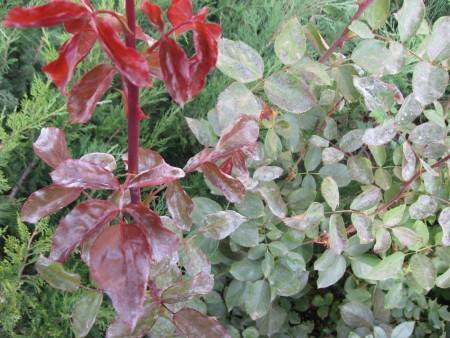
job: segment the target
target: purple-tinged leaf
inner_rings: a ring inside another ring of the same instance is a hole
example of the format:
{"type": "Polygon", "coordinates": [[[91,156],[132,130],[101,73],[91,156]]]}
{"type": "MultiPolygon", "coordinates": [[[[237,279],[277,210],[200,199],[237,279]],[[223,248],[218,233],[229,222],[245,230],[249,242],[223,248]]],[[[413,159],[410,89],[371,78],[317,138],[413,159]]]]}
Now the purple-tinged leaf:
{"type": "Polygon", "coordinates": [[[68,99],[68,110],[71,122],[74,123],[85,123],[89,121],[93,113],[98,102],[103,96],[110,86],[116,71],[113,66],[106,64],[99,64],[83,76],[79,82],[73,87],[68,99]]]}
{"type": "Polygon", "coordinates": [[[130,204],[124,208],[124,212],[131,216],[137,224],[141,225],[144,231],[152,249],[152,257],[154,261],[159,262],[166,258],[171,257],[177,252],[178,248],[179,240],[177,235],[163,226],[161,220],[160,216],[151,210],[144,206],[139,204],[130,204]]]}
{"type": "Polygon", "coordinates": [[[149,269],[151,257],[151,249],[145,235],[139,226],[134,224],[118,224],[110,227],[103,232],[95,241],[90,250],[90,260],[89,262],[92,275],[97,284],[109,295],[120,320],[124,321],[133,331],[138,320],[142,314],[149,273],[149,269]]]}
{"type": "Polygon", "coordinates": [[[77,65],[84,59],[91,49],[96,41],[96,35],[94,31],[90,30],[86,30],[75,34],[60,48],[58,58],[43,67],[43,71],[48,74],[54,83],[65,96],[66,92],[66,86],[72,78],[74,72],[77,65]]]}
{"type": "Polygon", "coordinates": [[[165,194],[166,198],[166,202],[169,212],[173,219],[175,223],[181,230],[185,231],[189,231],[192,225],[192,214],[194,207],[193,201],[178,181],[174,181],[173,183],[169,184],[165,194]]]}
{"type": "Polygon", "coordinates": [[[93,232],[97,229],[108,223],[115,218],[119,211],[117,207],[111,202],[103,200],[89,200],[80,204],[61,220],[53,237],[51,252],[49,258],[55,261],[64,262],[73,250],[88,237],[93,232]]]}
{"type": "Polygon", "coordinates": [[[117,165],[115,159],[111,154],[95,152],[96,153],[90,153],[85,155],[80,158],[80,160],[86,161],[96,165],[100,166],[109,171],[114,171],[117,167],[117,165]]]}
{"type": "Polygon", "coordinates": [[[224,328],[215,318],[207,316],[193,309],[189,308],[184,308],[176,313],[173,317],[173,322],[177,328],[182,334],[185,338],[231,338],[224,328]]]}
{"type": "Polygon", "coordinates": [[[89,15],[88,10],[82,5],[69,1],[64,1],[53,1],[43,5],[29,8],[20,7],[16,7],[9,11],[3,23],[5,27],[25,28],[38,27],[47,27],[61,24],[71,20],[77,19],[89,15]]]}
{"type": "Polygon", "coordinates": [[[21,220],[30,223],[37,223],[42,218],[52,214],[60,210],[78,198],[82,192],[82,188],[71,188],[59,186],[53,184],[31,194],[21,209],[21,220]]]}
{"type": "Polygon", "coordinates": [[[204,175],[212,185],[219,189],[223,193],[227,200],[233,203],[237,203],[241,202],[245,195],[245,188],[243,184],[237,179],[220,171],[216,164],[209,162],[207,162],[201,165],[201,169],[204,175]]]}
{"type": "Polygon", "coordinates": [[[63,162],[53,171],[50,174],[54,183],[69,188],[83,188],[98,189],[117,190],[119,187],[119,183],[114,174],[100,166],[81,160],[67,160],[63,162]]]}
{"type": "Polygon", "coordinates": [[[245,146],[253,146],[257,142],[259,134],[259,129],[258,122],[253,118],[249,116],[243,115],[232,125],[228,129],[224,130],[216,146],[215,151],[222,153],[229,153],[233,151],[241,148],[245,146]]]}
{"type": "Polygon", "coordinates": [[[148,0],[143,0],[141,3],[141,9],[150,21],[160,32],[164,32],[164,25],[161,7],[148,0]]]}
{"type": "Polygon", "coordinates": [[[43,161],[53,168],[57,167],[60,163],[66,160],[71,158],[67,145],[64,133],[61,129],[50,127],[52,128],[43,128],[38,139],[33,143],[33,148],[36,155],[40,157],[43,161]]]}
{"type": "Polygon", "coordinates": [[[202,272],[201,272],[189,280],[184,280],[180,281],[163,291],[162,296],[161,296],[164,303],[168,303],[171,304],[186,301],[198,296],[204,296],[208,294],[213,290],[214,282],[214,278],[212,275],[202,272]]]}

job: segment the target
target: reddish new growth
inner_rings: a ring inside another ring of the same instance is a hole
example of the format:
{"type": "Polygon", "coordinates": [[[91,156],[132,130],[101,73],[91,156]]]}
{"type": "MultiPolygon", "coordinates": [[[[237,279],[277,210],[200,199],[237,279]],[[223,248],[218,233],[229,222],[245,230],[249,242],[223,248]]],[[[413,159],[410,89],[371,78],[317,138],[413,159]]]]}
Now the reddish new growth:
{"type": "MultiPolygon", "coordinates": [[[[146,0],[141,1],[141,9],[160,33],[160,40],[151,39],[135,22],[134,1],[126,0],[126,16],[106,9],[96,10],[88,0],[83,0],[81,4],[65,0],[58,0],[36,7],[11,9],[2,23],[7,27],[26,28],[62,25],[71,36],[60,49],[58,58],[43,68],[63,95],[68,96],[68,110],[71,123],[85,123],[90,120],[97,104],[111,85],[115,76],[119,74],[122,80],[124,105],[129,125],[129,154],[123,159],[128,166],[128,175],[123,183],[114,175],[115,161],[111,155],[97,153],[85,155],[80,159],[71,159],[63,132],[56,128],[44,128],[34,146],[35,153],[54,170],[50,174],[53,181],[51,185],[33,193],[24,204],[21,214],[22,220],[33,223],[64,208],[79,198],[85,190],[109,190],[113,192],[108,200],[88,199],[79,204],[61,220],[54,235],[49,260],[63,263],[76,248],[80,247],[82,258],[91,270],[91,276],[102,290],[111,298],[118,316],[111,330],[124,323],[132,330],[147,311],[144,303],[151,294],[154,302],[161,302],[161,290],[152,289],[153,283],[149,278],[152,265],[168,260],[177,253],[179,237],[163,226],[160,216],[140,202],[140,189],[160,185],[165,188],[168,211],[181,231],[188,231],[192,225],[191,214],[193,210],[192,200],[177,180],[195,170],[200,171],[232,202],[238,202],[244,197],[245,189],[242,181],[230,175],[232,171],[245,179],[247,175],[246,158],[253,155],[259,132],[257,121],[245,116],[225,131],[214,149],[206,149],[191,160],[184,170],[168,165],[157,152],[139,148],[139,120],[145,117],[138,104],[139,88],[150,87],[154,79],[162,80],[173,100],[181,106],[202,91],[208,74],[215,66],[218,55],[218,40],[221,35],[221,26],[206,21],[208,10],[204,8],[194,15],[191,0],[172,0],[167,12],[170,27],[167,31],[161,7],[146,0]],[[69,89],[75,70],[97,41],[112,62],[97,65],[69,89]],[[189,58],[184,50],[177,44],[176,36],[192,30],[196,54],[189,58]],[[131,204],[127,193],[131,189],[131,204]]],[[[193,310],[184,309],[173,314],[173,322],[182,333],[186,333],[186,325],[211,325],[211,337],[227,337],[226,331],[215,320],[193,310]]]]}

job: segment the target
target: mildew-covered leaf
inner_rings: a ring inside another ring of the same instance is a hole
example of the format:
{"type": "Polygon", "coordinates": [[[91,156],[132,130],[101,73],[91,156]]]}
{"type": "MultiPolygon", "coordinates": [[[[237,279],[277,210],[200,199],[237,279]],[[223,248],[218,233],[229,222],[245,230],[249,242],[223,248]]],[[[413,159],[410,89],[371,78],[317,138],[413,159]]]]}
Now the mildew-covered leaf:
{"type": "Polygon", "coordinates": [[[415,65],[412,82],[414,94],[417,100],[425,106],[440,98],[444,93],[447,87],[449,80],[448,72],[442,68],[433,65],[428,62],[422,61],[415,65]]]}
{"type": "Polygon", "coordinates": [[[301,27],[300,23],[297,18],[292,18],[286,22],[279,33],[275,39],[274,46],[275,52],[278,58],[286,65],[290,65],[300,60],[303,56],[306,50],[306,38],[301,27]]]}

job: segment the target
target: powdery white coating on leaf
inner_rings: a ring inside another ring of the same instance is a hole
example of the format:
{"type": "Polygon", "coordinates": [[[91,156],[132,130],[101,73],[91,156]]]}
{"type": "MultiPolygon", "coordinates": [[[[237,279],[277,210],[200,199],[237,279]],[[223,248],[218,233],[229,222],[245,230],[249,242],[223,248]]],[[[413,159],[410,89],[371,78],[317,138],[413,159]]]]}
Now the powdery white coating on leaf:
{"type": "Polygon", "coordinates": [[[309,141],[309,142],[312,146],[316,147],[325,148],[329,146],[329,141],[317,135],[312,135],[309,141]]]}
{"type": "Polygon", "coordinates": [[[287,212],[287,206],[282,197],[278,186],[273,182],[267,182],[259,186],[258,190],[264,200],[272,213],[277,217],[282,218],[286,216],[287,212]]]}
{"type": "Polygon", "coordinates": [[[448,246],[450,246],[450,207],[446,207],[446,208],[442,210],[439,216],[438,221],[442,229],[443,233],[443,237],[442,241],[443,245],[448,246]]]}
{"type": "Polygon", "coordinates": [[[416,163],[416,156],[412,148],[409,143],[405,141],[403,144],[403,152],[404,158],[403,156],[402,173],[402,177],[404,181],[408,181],[409,180],[413,177],[415,173],[416,163]]]}
{"type": "Polygon", "coordinates": [[[357,196],[352,202],[350,206],[351,209],[361,211],[370,209],[377,205],[380,200],[382,196],[381,194],[381,190],[377,187],[372,186],[357,196]]]}
{"type": "Polygon", "coordinates": [[[403,45],[397,42],[390,42],[389,49],[387,54],[387,58],[385,61],[385,71],[389,74],[398,74],[403,68],[406,62],[408,56],[408,52],[403,46],[403,45]]]}
{"type": "Polygon", "coordinates": [[[334,164],[324,165],[319,171],[320,176],[323,178],[330,176],[334,179],[338,186],[339,187],[344,187],[348,185],[351,181],[352,180],[349,173],[346,165],[340,163],[336,163],[334,164]]]}
{"type": "Polygon", "coordinates": [[[263,166],[257,168],[254,173],[253,178],[260,181],[272,181],[278,178],[283,174],[283,170],[281,167],[273,166],[263,166]]]}
{"type": "Polygon", "coordinates": [[[428,40],[426,48],[426,52],[430,59],[434,61],[442,61],[450,57],[450,16],[445,16],[440,18],[434,23],[431,35],[428,40]]]}
{"type": "Polygon", "coordinates": [[[394,122],[393,120],[386,120],[383,124],[374,128],[370,128],[366,130],[363,136],[363,142],[371,146],[380,146],[391,142],[397,133],[394,122]]]}
{"type": "Polygon", "coordinates": [[[208,294],[212,291],[214,284],[214,276],[203,272],[201,272],[195,276],[191,279],[186,280],[182,280],[174,284],[162,292],[161,296],[164,303],[175,304],[175,303],[187,301],[195,297],[200,296],[204,296],[208,294]]]}
{"type": "Polygon", "coordinates": [[[346,304],[342,306],[340,312],[343,320],[349,327],[353,328],[364,327],[371,328],[374,321],[374,317],[372,311],[365,305],[361,303],[355,301],[346,304]]]}
{"type": "Polygon", "coordinates": [[[396,86],[392,84],[384,82],[374,77],[359,77],[355,76],[353,79],[353,84],[358,91],[364,98],[366,108],[370,111],[382,111],[386,112],[390,110],[393,103],[402,104],[404,99],[402,94],[396,86]]]}
{"type": "Polygon", "coordinates": [[[411,218],[416,219],[423,219],[433,215],[437,209],[438,205],[434,198],[430,196],[426,195],[420,195],[417,201],[410,205],[409,212],[411,218]]]}
{"type": "Polygon", "coordinates": [[[274,46],[275,52],[277,56],[284,64],[289,65],[293,64],[298,61],[302,58],[306,50],[306,38],[301,27],[300,23],[297,18],[292,18],[286,22],[279,33],[275,39],[274,46]]]}
{"type": "Polygon", "coordinates": [[[400,124],[406,124],[413,121],[420,116],[424,108],[422,104],[415,98],[414,94],[409,94],[405,99],[395,118],[395,121],[400,124]]]}
{"type": "Polygon", "coordinates": [[[264,67],[264,63],[261,57],[257,51],[243,42],[241,41],[235,41],[223,38],[219,42],[219,53],[217,67],[220,70],[226,75],[237,81],[244,83],[251,82],[260,79],[263,75],[264,67]]]}
{"type": "Polygon", "coordinates": [[[345,155],[343,152],[338,149],[331,147],[327,148],[324,148],[322,152],[322,160],[324,164],[332,164],[337,163],[344,159],[345,155]]]}
{"type": "Polygon", "coordinates": [[[439,143],[443,142],[447,134],[446,129],[432,122],[426,122],[417,126],[411,131],[409,139],[413,143],[421,145],[427,145],[433,143],[439,143]]]}
{"type": "Polygon", "coordinates": [[[339,206],[339,190],[337,185],[333,178],[329,176],[322,181],[321,186],[321,191],[322,195],[327,203],[331,208],[333,211],[336,210],[337,206],[339,206]]]}
{"type": "Polygon", "coordinates": [[[174,314],[173,318],[173,322],[179,331],[187,338],[231,338],[231,336],[226,332],[224,328],[217,320],[212,317],[208,317],[205,315],[193,309],[185,308],[174,314]]]}
{"type": "Polygon", "coordinates": [[[348,170],[350,175],[352,179],[363,184],[369,184],[373,183],[374,179],[372,168],[372,162],[367,158],[357,155],[358,156],[353,156],[348,159],[347,164],[348,170]]]}
{"type": "Polygon", "coordinates": [[[396,16],[398,23],[398,28],[401,41],[404,42],[408,40],[415,35],[421,24],[425,14],[425,6],[422,0],[405,0],[403,3],[402,8],[397,12],[396,16]]]}
{"type": "Polygon", "coordinates": [[[359,149],[363,145],[363,141],[362,139],[365,132],[365,130],[361,129],[355,129],[350,131],[343,135],[339,142],[339,146],[342,151],[347,152],[353,152],[359,149]]]}
{"type": "Polygon", "coordinates": [[[379,253],[387,251],[390,247],[392,242],[390,234],[387,230],[383,228],[380,228],[376,231],[375,236],[375,241],[376,239],[375,245],[373,249],[375,253],[379,253]]]}
{"type": "Polygon", "coordinates": [[[437,275],[436,269],[431,259],[424,255],[420,253],[415,253],[411,258],[409,262],[409,266],[412,272],[413,277],[419,285],[427,291],[431,290],[434,286],[437,275]]]}
{"type": "Polygon", "coordinates": [[[360,37],[364,39],[370,39],[374,38],[374,35],[368,25],[361,21],[357,20],[354,20],[349,27],[349,29],[360,37]]]}
{"type": "MultiPolygon", "coordinates": [[[[354,63],[361,67],[369,73],[375,75],[382,75],[385,71],[385,63],[388,55],[388,51],[383,41],[372,39],[368,39],[366,40],[362,40],[358,45],[353,51],[352,55],[352,59],[354,63]]],[[[359,90],[357,86],[354,81],[355,86],[359,90]]]]}
{"type": "Polygon", "coordinates": [[[330,286],[334,284],[341,279],[345,272],[346,268],[346,262],[344,257],[340,255],[335,254],[330,250],[326,250],[314,263],[314,269],[319,271],[319,277],[317,281],[317,288],[325,288],[330,286]]]}
{"type": "Polygon", "coordinates": [[[284,218],[283,221],[287,226],[302,231],[306,231],[312,227],[316,226],[320,223],[324,216],[324,209],[322,204],[317,202],[313,202],[308,208],[306,212],[300,215],[296,215],[288,218],[284,218]]]}
{"type": "Polygon", "coordinates": [[[227,237],[232,233],[243,223],[247,220],[245,217],[234,211],[230,210],[226,210],[207,215],[204,222],[204,226],[200,228],[200,232],[206,237],[211,238],[218,240],[223,239],[227,237]]]}
{"type": "Polygon", "coordinates": [[[404,252],[396,252],[386,257],[380,262],[371,270],[367,276],[367,280],[368,279],[383,281],[394,277],[402,271],[403,264],[405,256],[404,252]]]}
{"type": "Polygon", "coordinates": [[[183,231],[187,231],[191,228],[192,224],[192,214],[194,207],[193,201],[177,180],[169,185],[167,189],[165,194],[167,207],[176,225],[183,231]]]}
{"type": "Polygon", "coordinates": [[[259,126],[257,121],[255,118],[245,114],[246,115],[241,115],[238,119],[224,129],[220,138],[215,148],[215,151],[223,156],[232,152],[232,151],[239,150],[244,147],[249,146],[253,146],[257,143],[259,134],[259,126]]]}
{"type": "Polygon", "coordinates": [[[359,237],[360,241],[360,243],[369,243],[373,241],[374,237],[372,233],[372,221],[369,217],[364,214],[360,213],[352,213],[351,216],[351,221],[357,232],[357,236],[359,237]]]}
{"type": "Polygon", "coordinates": [[[329,228],[329,240],[330,250],[337,254],[341,254],[345,249],[347,245],[347,235],[345,226],[344,221],[341,215],[337,214],[330,215],[329,228]]]}
{"type": "Polygon", "coordinates": [[[424,105],[424,106],[429,104],[441,97],[444,93],[447,87],[449,80],[448,72],[444,69],[433,65],[428,62],[422,61],[415,65],[412,82],[414,95],[418,101],[424,105]]]}
{"type": "Polygon", "coordinates": [[[89,162],[95,164],[104,168],[110,171],[114,171],[117,167],[117,164],[114,157],[115,156],[110,155],[112,154],[95,152],[96,153],[91,153],[83,155],[80,159],[81,160],[89,162]]]}
{"type": "Polygon", "coordinates": [[[207,163],[202,164],[201,169],[205,177],[213,186],[217,188],[223,193],[227,200],[233,203],[237,203],[241,202],[245,195],[245,188],[243,184],[237,179],[231,176],[224,173],[214,164],[210,162],[205,162],[207,163]]]}
{"type": "Polygon", "coordinates": [[[412,230],[406,227],[394,227],[393,229],[392,227],[392,232],[402,245],[412,245],[416,243],[420,240],[420,236],[412,230]]]}

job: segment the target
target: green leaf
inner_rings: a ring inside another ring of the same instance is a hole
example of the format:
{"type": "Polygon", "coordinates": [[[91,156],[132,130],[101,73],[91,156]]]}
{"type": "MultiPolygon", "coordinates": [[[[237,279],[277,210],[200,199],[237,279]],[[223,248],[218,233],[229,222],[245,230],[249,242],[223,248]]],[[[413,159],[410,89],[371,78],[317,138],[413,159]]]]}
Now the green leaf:
{"type": "Polygon", "coordinates": [[[240,214],[249,218],[257,218],[261,217],[265,215],[264,209],[264,205],[261,198],[257,193],[247,192],[244,198],[241,203],[235,204],[237,210],[240,214]]]}
{"type": "Polygon", "coordinates": [[[316,100],[305,83],[301,80],[294,76],[282,71],[278,71],[265,80],[264,87],[265,91],[270,101],[282,109],[294,113],[303,113],[309,110],[316,105],[316,100]]]}
{"type": "Polygon", "coordinates": [[[398,325],[392,330],[391,337],[394,338],[406,338],[410,337],[413,333],[415,325],[415,321],[407,321],[409,322],[404,322],[398,325]]]}
{"type": "Polygon", "coordinates": [[[367,277],[368,273],[372,270],[374,266],[380,262],[380,260],[378,257],[371,255],[361,255],[353,257],[352,256],[351,263],[352,270],[356,277],[363,279],[367,279],[367,277]]]}
{"type": "Polygon", "coordinates": [[[319,174],[322,178],[331,177],[332,177],[338,186],[339,187],[344,187],[348,185],[351,181],[351,178],[346,165],[340,163],[336,163],[334,164],[325,165],[319,170],[319,174]]]}
{"type": "Polygon", "coordinates": [[[381,145],[379,146],[369,146],[369,149],[371,153],[374,158],[377,165],[381,167],[382,166],[383,166],[386,160],[386,150],[385,146],[381,145]]]}
{"type": "Polygon", "coordinates": [[[317,202],[312,202],[304,214],[296,215],[288,218],[284,218],[283,221],[287,226],[298,230],[305,231],[312,227],[316,226],[320,223],[324,216],[324,210],[323,205],[317,202]]]}
{"type": "Polygon", "coordinates": [[[375,234],[375,245],[373,249],[375,253],[379,253],[387,251],[390,247],[392,242],[390,234],[387,230],[383,228],[378,228],[375,234]]]}
{"type": "Polygon", "coordinates": [[[259,222],[253,221],[249,221],[240,225],[237,230],[235,230],[231,235],[232,241],[241,246],[246,247],[256,247],[259,243],[259,222]]]}
{"type": "Polygon", "coordinates": [[[413,203],[409,208],[409,213],[412,219],[423,219],[432,216],[436,212],[438,205],[434,198],[430,196],[426,195],[420,195],[416,202],[413,203]]]}
{"type": "Polygon", "coordinates": [[[257,326],[261,335],[264,335],[270,337],[274,336],[283,326],[286,320],[287,316],[287,312],[281,307],[277,305],[273,305],[266,316],[258,320],[257,321],[257,326]]]}
{"type": "Polygon", "coordinates": [[[233,279],[228,286],[225,291],[225,303],[229,313],[234,307],[238,307],[242,305],[244,301],[244,296],[246,289],[246,283],[235,279],[233,279]]]}
{"type": "Polygon", "coordinates": [[[412,245],[416,243],[420,240],[420,236],[415,233],[414,231],[409,228],[405,227],[396,227],[392,229],[392,231],[394,235],[399,241],[402,245],[412,245]]]}
{"type": "Polygon", "coordinates": [[[403,252],[396,252],[391,255],[386,257],[373,268],[367,276],[368,279],[377,280],[383,281],[394,277],[402,271],[403,264],[405,256],[403,252]]]}
{"type": "Polygon", "coordinates": [[[343,218],[340,214],[332,214],[330,218],[329,225],[329,240],[330,250],[337,254],[341,254],[344,250],[347,244],[347,235],[345,226],[343,218]]]}
{"type": "Polygon", "coordinates": [[[182,280],[174,284],[162,292],[162,300],[166,303],[173,304],[186,301],[198,296],[204,296],[208,294],[212,291],[214,284],[214,276],[203,272],[201,272],[191,279],[182,280]]]}
{"type": "Polygon", "coordinates": [[[431,61],[442,61],[450,57],[450,16],[443,16],[434,23],[431,35],[428,40],[426,48],[426,52],[431,61]]]}
{"type": "Polygon", "coordinates": [[[426,145],[432,143],[438,143],[443,141],[446,137],[447,132],[446,129],[432,122],[427,122],[417,126],[411,131],[409,139],[413,143],[421,145],[426,145]]]}
{"type": "Polygon", "coordinates": [[[282,144],[280,138],[273,129],[269,129],[266,134],[264,142],[264,148],[266,157],[271,159],[276,160],[279,154],[281,153],[282,149],[282,144]]]}
{"type": "Polygon", "coordinates": [[[338,205],[339,207],[339,190],[337,185],[333,178],[331,176],[327,176],[322,182],[321,187],[321,191],[322,195],[327,203],[331,208],[334,212],[336,209],[338,205]]]}
{"type": "Polygon", "coordinates": [[[324,164],[332,164],[340,162],[345,156],[344,152],[340,150],[333,147],[328,147],[330,148],[324,148],[322,151],[322,160],[324,164]]]}
{"type": "Polygon", "coordinates": [[[450,207],[445,207],[441,212],[438,218],[438,222],[442,228],[443,234],[442,242],[444,246],[450,246],[450,207]]]}
{"type": "Polygon", "coordinates": [[[288,297],[293,295],[297,293],[306,286],[308,278],[308,272],[299,272],[293,271],[287,267],[282,264],[276,264],[272,272],[268,277],[269,282],[273,292],[277,295],[282,296],[288,297]]]}
{"type": "Polygon", "coordinates": [[[386,191],[390,189],[392,182],[392,177],[390,173],[386,169],[382,168],[377,168],[374,175],[375,184],[381,188],[382,189],[386,191]]]}
{"type": "Polygon", "coordinates": [[[214,146],[217,142],[217,138],[212,129],[210,125],[207,120],[201,119],[200,120],[187,117],[185,118],[190,129],[200,144],[214,146]]]}
{"type": "Polygon", "coordinates": [[[245,217],[234,211],[230,210],[226,210],[207,215],[205,219],[204,225],[199,231],[206,237],[218,240],[224,239],[232,233],[242,224],[247,220],[245,217]]]}
{"type": "Polygon", "coordinates": [[[53,261],[41,255],[36,262],[35,267],[40,276],[51,286],[58,289],[65,291],[74,291],[78,289],[81,283],[81,279],[79,275],[65,271],[61,263],[53,261]]]}
{"type": "Polygon", "coordinates": [[[385,46],[384,42],[379,40],[372,39],[361,41],[356,48],[352,51],[352,58],[353,62],[365,70],[370,74],[377,75],[383,75],[385,68],[385,62],[387,58],[388,54],[388,50],[385,46]]]}
{"type": "Polygon", "coordinates": [[[255,282],[250,282],[247,287],[245,295],[245,307],[246,311],[250,316],[254,320],[261,318],[267,314],[270,308],[271,304],[271,300],[270,287],[267,281],[263,280],[259,280],[255,282]]]}
{"type": "Polygon", "coordinates": [[[260,262],[247,259],[244,259],[240,261],[233,262],[230,268],[230,272],[236,280],[245,281],[254,281],[260,279],[262,276],[262,272],[260,262]]]}
{"type": "Polygon", "coordinates": [[[427,291],[431,290],[435,283],[437,273],[434,265],[431,259],[422,254],[418,253],[412,256],[409,263],[409,266],[412,272],[413,277],[419,285],[427,291]]]}
{"type": "Polygon", "coordinates": [[[308,57],[303,57],[303,58],[288,68],[288,72],[303,80],[312,85],[319,86],[329,85],[333,82],[328,74],[328,67],[323,64],[316,61],[308,57]]]}
{"type": "Polygon", "coordinates": [[[286,22],[277,36],[275,40],[274,45],[275,52],[277,56],[284,64],[289,65],[293,64],[298,61],[302,58],[306,50],[306,39],[301,26],[297,18],[292,18],[286,22]]]}
{"type": "Polygon", "coordinates": [[[381,28],[385,24],[390,13],[390,0],[374,0],[372,4],[368,8],[364,14],[368,21],[370,26],[375,30],[381,28]]]}
{"type": "Polygon", "coordinates": [[[92,291],[85,291],[81,297],[77,302],[74,307],[72,314],[72,328],[76,336],[81,338],[87,336],[95,322],[97,314],[100,308],[103,298],[103,294],[98,292],[92,291]]]}
{"type": "Polygon", "coordinates": [[[346,262],[344,257],[340,255],[334,254],[331,250],[327,250],[314,262],[314,269],[319,271],[319,277],[317,283],[318,288],[324,288],[330,286],[334,284],[344,275],[346,268],[346,262]]]}
{"type": "Polygon", "coordinates": [[[415,98],[414,94],[410,94],[410,95],[406,97],[404,101],[395,118],[396,122],[402,124],[406,124],[410,122],[413,122],[416,118],[420,116],[424,108],[421,102],[420,102],[415,98]]]}
{"type": "Polygon", "coordinates": [[[350,153],[355,151],[361,148],[363,144],[363,142],[362,138],[365,132],[365,130],[359,129],[354,129],[344,134],[339,142],[339,146],[342,151],[350,153]]]}
{"type": "Polygon", "coordinates": [[[406,205],[401,205],[399,206],[394,208],[387,211],[387,212],[383,214],[383,224],[388,227],[392,227],[398,225],[401,221],[405,212],[406,208],[406,205]]]}
{"type": "Polygon", "coordinates": [[[287,207],[282,197],[278,186],[273,182],[267,182],[259,185],[258,190],[272,213],[276,216],[280,218],[284,218],[287,213],[287,207]]]}
{"type": "Polygon", "coordinates": [[[368,25],[361,21],[357,20],[353,21],[349,27],[349,29],[363,39],[373,39],[374,35],[368,25]]]}
{"type": "Polygon", "coordinates": [[[217,212],[222,211],[222,207],[216,202],[208,198],[204,197],[195,197],[192,199],[194,204],[194,209],[192,215],[192,219],[194,224],[198,226],[202,226],[204,222],[205,217],[209,214],[217,212]]]}
{"type": "Polygon", "coordinates": [[[372,168],[372,164],[370,160],[364,157],[360,156],[352,156],[347,160],[347,165],[350,175],[352,179],[360,183],[365,184],[369,184],[373,183],[374,178],[372,168]]]}
{"type": "Polygon", "coordinates": [[[441,67],[435,66],[425,61],[417,63],[414,69],[412,82],[414,95],[419,102],[424,105],[427,105],[440,98],[444,93],[447,87],[449,80],[448,72],[441,67]]]}
{"type": "Polygon", "coordinates": [[[308,171],[312,171],[316,169],[320,163],[321,161],[321,149],[317,147],[311,146],[310,146],[305,156],[304,161],[305,169],[308,171]]]}
{"type": "Polygon", "coordinates": [[[356,197],[352,202],[350,206],[351,209],[361,211],[370,209],[377,205],[381,198],[381,191],[378,187],[372,186],[371,186],[363,192],[356,197]]]}
{"type": "Polygon", "coordinates": [[[395,126],[394,121],[390,119],[391,120],[386,120],[383,124],[374,128],[368,128],[365,132],[363,138],[363,142],[370,146],[380,146],[385,144],[390,143],[397,133],[395,126]]]}
{"type": "Polygon", "coordinates": [[[361,303],[357,302],[351,302],[342,306],[340,310],[341,316],[343,320],[349,327],[354,328],[364,327],[371,328],[373,324],[374,319],[372,311],[365,305],[361,303]]]}
{"type": "Polygon", "coordinates": [[[253,175],[253,178],[259,181],[272,181],[280,177],[283,173],[283,169],[279,167],[275,166],[261,166],[263,167],[258,167],[255,171],[253,175]]]}
{"type": "Polygon", "coordinates": [[[353,65],[340,65],[340,66],[332,68],[331,73],[336,82],[338,90],[340,91],[347,101],[351,102],[355,100],[359,95],[353,84],[353,76],[358,75],[358,74],[353,65]]]}
{"type": "Polygon", "coordinates": [[[405,42],[415,35],[421,24],[424,18],[425,14],[425,6],[422,0],[404,0],[402,7],[397,13],[398,28],[401,42],[405,42]]]}
{"type": "Polygon", "coordinates": [[[436,278],[435,283],[439,288],[444,288],[442,289],[449,288],[450,288],[450,267],[448,270],[436,278]]]}
{"type": "Polygon", "coordinates": [[[351,220],[357,232],[357,234],[360,240],[360,243],[368,243],[373,242],[374,238],[372,234],[372,220],[367,216],[363,214],[357,213],[352,213],[351,216],[351,220]]]}
{"type": "Polygon", "coordinates": [[[261,57],[257,51],[243,42],[241,41],[234,41],[222,38],[219,42],[219,55],[217,64],[217,68],[223,72],[226,75],[237,81],[244,83],[251,82],[262,78],[264,69],[264,63],[261,57]]]}

